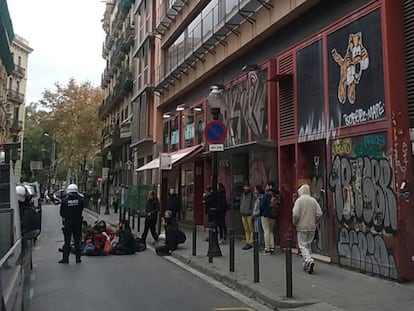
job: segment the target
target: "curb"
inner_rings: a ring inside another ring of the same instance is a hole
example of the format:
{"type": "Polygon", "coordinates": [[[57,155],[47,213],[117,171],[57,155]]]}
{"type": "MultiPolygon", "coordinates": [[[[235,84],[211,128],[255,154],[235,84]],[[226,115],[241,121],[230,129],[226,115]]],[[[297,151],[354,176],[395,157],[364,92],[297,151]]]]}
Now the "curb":
{"type": "Polygon", "coordinates": [[[226,275],[221,274],[204,267],[190,259],[176,252],[172,252],[171,256],[197,270],[205,274],[222,283],[228,287],[260,303],[265,305],[270,308],[274,309],[279,308],[294,308],[301,307],[314,304],[320,302],[312,299],[304,300],[306,299],[290,299],[283,297],[278,298],[273,298],[268,294],[263,293],[263,290],[256,289],[251,287],[250,284],[243,283],[236,279],[226,275]]]}

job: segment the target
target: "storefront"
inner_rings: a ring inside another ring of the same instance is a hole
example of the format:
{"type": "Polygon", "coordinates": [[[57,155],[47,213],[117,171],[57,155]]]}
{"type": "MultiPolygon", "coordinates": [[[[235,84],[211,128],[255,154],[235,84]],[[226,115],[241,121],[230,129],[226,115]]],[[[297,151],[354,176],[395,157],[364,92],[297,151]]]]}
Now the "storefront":
{"type": "Polygon", "coordinates": [[[291,223],[291,210],[297,188],[304,183],[310,184],[312,194],[319,202],[324,213],[318,228],[319,239],[314,242],[314,251],[343,266],[350,267],[362,272],[390,279],[413,279],[414,264],[411,260],[412,253],[413,213],[409,181],[411,169],[411,152],[408,128],[407,107],[405,96],[404,65],[399,58],[404,56],[400,7],[390,0],[371,2],[296,45],[276,56],[278,109],[279,121],[278,129],[279,145],[279,178],[283,201],[281,232],[294,234],[294,229],[291,223]]]}

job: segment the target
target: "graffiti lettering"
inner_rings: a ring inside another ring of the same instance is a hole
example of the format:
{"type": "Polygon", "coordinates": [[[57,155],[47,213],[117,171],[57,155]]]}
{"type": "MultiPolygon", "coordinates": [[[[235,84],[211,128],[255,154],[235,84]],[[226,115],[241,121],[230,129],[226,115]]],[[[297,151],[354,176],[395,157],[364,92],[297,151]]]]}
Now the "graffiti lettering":
{"type": "Polygon", "coordinates": [[[379,149],[385,146],[386,145],[385,136],[380,134],[372,134],[370,135],[366,135],[363,137],[363,141],[364,145],[368,146],[373,145],[377,147],[379,149]]]}
{"type": "Polygon", "coordinates": [[[334,202],[337,218],[340,223],[351,223],[355,217],[358,222],[363,223],[370,227],[374,227],[377,232],[384,230],[390,233],[397,231],[397,218],[396,197],[394,192],[391,187],[392,177],[392,169],[387,159],[378,159],[366,157],[361,157],[351,158],[336,156],[333,161],[329,179],[330,190],[334,193],[334,202]]]}
{"type": "Polygon", "coordinates": [[[369,107],[367,111],[361,108],[357,109],[349,114],[344,114],[343,117],[346,126],[347,125],[353,125],[364,122],[381,118],[384,114],[385,112],[385,106],[380,100],[379,102],[370,107],[369,107]]]}
{"type": "Polygon", "coordinates": [[[399,159],[399,155],[398,150],[399,143],[395,141],[394,146],[394,160],[396,169],[398,169],[401,173],[405,174],[407,170],[408,164],[408,147],[407,143],[403,142],[402,147],[402,152],[403,156],[402,160],[399,159]]]}
{"type": "Polygon", "coordinates": [[[266,70],[258,73],[250,74],[250,81],[245,80],[235,84],[229,89],[224,92],[224,103],[221,110],[223,115],[223,120],[227,125],[229,133],[228,138],[227,145],[236,145],[247,142],[248,136],[248,129],[250,129],[253,140],[267,138],[267,133],[266,80],[266,70]]]}
{"type": "Polygon", "coordinates": [[[393,279],[398,279],[398,273],[394,257],[388,250],[384,240],[380,235],[369,232],[366,233],[353,230],[349,230],[345,227],[341,227],[339,231],[337,245],[339,259],[339,263],[342,265],[351,267],[360,271],[393,279]]]}
{"type": "Polygon", "coordinates": [[[351,139],[347,138],[343,138],[345,139],[338,139],[333,142],[332,149],[332,154],[335,155],[346,155],[350,153],[352,149],[352,143],[351,139]]]}

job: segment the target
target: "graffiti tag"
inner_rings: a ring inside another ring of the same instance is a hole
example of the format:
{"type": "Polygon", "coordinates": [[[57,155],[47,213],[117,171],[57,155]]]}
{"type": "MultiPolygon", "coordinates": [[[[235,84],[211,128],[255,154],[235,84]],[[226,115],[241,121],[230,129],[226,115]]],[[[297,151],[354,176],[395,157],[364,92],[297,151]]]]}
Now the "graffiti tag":
{"type": "Polygon", "coordinates": [[[345,227],[340,227],[337,245],[339,259],[339,263],[342,265],[351,267],[360,271],[393,279],[398,279],[398,272],[393,255],[389,252],[381,235],[376,234],[360,232],[353,230],[349,230],[345,227]]]}
{"type": "Polygon", "coordinates": [[[353,125],[372,120],[375,120],[380,118],[384,115],[385,111],[385,107],[384,103],[381,102],[383,101],[379,101],[379,102],[370,107],[366,110],[359,108],[349,114],[343,114],[343,118],[345,123],[345,125],[353,125]]]}
{"type": "Polygon", "coordinates": [[[389,162],[386,158],[378,159],[366,157],[354,157],[356,158],[335,156],[333,161],[329,179],[330,190],[334,193],[334,201],[337,219],[341,224],[346,223],[351,223],[355,218],[359,223],[363,223],[370,227],[374,227],[377,232],[384,230],[390,233],[397,231],[397,215],[396,196],[391,186],[392,178],[392,170],[389,162]]]}

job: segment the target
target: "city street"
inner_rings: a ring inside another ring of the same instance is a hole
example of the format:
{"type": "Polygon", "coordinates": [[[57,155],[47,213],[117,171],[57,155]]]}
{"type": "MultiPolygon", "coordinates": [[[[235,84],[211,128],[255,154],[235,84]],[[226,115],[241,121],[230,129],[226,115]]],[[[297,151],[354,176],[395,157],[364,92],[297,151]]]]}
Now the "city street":
{"type": "MultiPolygon", "coordinates": [[[[56,262],[62,257],[57,249],[63,245],[63,236],[61,230],[61,219],[59,215],[59,206],[45,205],[43,209],[43,228],[33,255],[34,268],[31,273],[28,294],[30,298],[29,311],[59,310],[63,311],[84,310],[173,310],[255,310],[226,293],[161,257],[157,256],[150,250],[133,255],[121,256],[89,257],[82,257],[82,263],[76,265],[74,255],[70,255],[70,265],[61,265],[56,262]]],[[[86,220],[92,221],[91,216],[84,212],[86,220]]]]}

